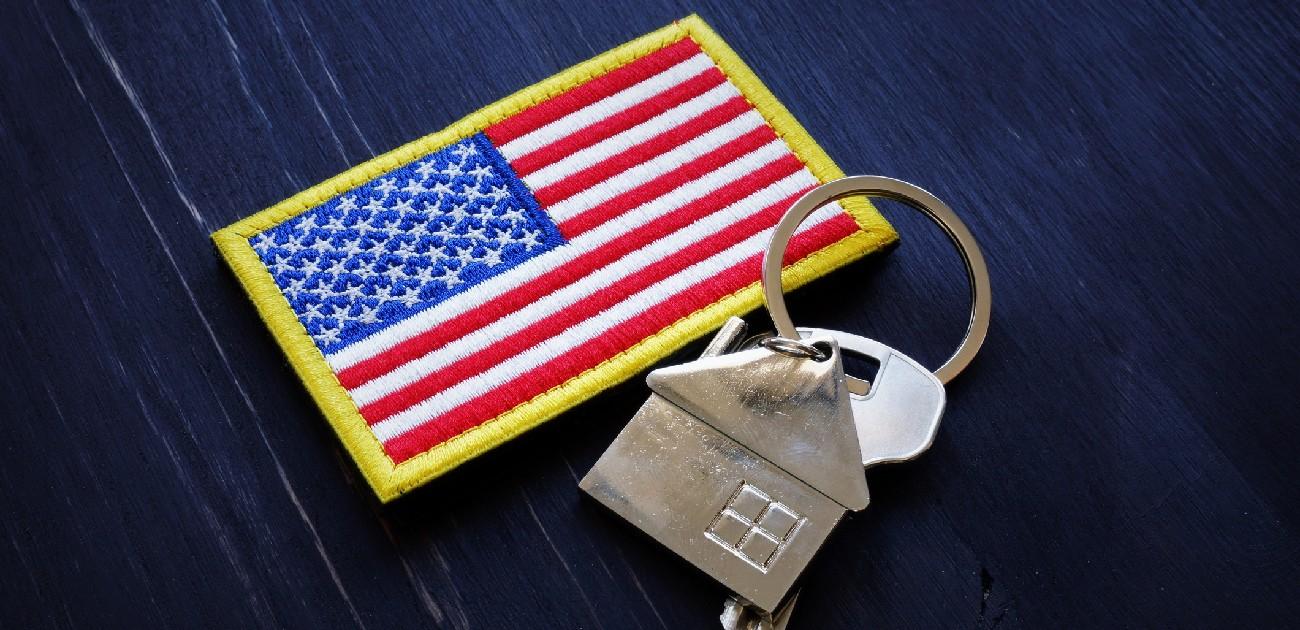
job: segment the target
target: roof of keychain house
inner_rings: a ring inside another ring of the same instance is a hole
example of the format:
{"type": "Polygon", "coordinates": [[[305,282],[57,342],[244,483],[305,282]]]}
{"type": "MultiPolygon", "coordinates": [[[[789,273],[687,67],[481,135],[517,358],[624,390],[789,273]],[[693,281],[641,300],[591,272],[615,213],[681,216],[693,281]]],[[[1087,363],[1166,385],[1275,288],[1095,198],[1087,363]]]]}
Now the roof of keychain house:
{"type": "Polygon", "coordinates": [[[820,361],[759,349],[704,358],[686,364],[659,369],[651,373],[646,382],[654,392],[850,510],[864,509],[868,502],[868,491],[854,421],[845,384],[842,363],[828,358],[820,361]]]}

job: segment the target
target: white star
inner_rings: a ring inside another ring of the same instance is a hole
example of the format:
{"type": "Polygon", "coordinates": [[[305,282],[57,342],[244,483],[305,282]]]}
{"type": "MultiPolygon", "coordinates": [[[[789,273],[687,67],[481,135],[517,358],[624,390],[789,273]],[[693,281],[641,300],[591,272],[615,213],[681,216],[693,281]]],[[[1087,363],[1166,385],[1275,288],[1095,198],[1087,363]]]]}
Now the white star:
{"type": "Polygon", "coordinates": [[[464,282],[460,278],[458,272],[446,266],[442,275],[434,278],[444,283],[448,289],[464,282]]]}
{"type": "Polygon", "coordinates": [[[336,328],[323,328],[320,332],[316,334],[314,338],[322,345],[327,345],[339,342],[340,340],[340,329],[336,328]]]}
{"type": "Polygon", "coordinates": [[[287,250],[288,250],[291,255],[299,252],[305,249],[298,239],[293,238],[289,238],[284,245],[280,246],[287,250]]]}
{"type": "Polygon", "coordinates": [[[373,229],[374,218],[370,216],[366,216],[355,223],[352,227],[360,231],[373,229]]]}
{"type": "Polygon", "coordinates": [[[498,248],[509,245],[515,242],[514,238],[511,233],[513,230],[507,229],[496,234],[491,240],[491,241],[495,243],[498,248]]]}
{"type": "Polygon", "coordinates": [[[398,300],[406,306],[413,308],[421,301],[418,292],[415,288],[410,288],[398,300]]]}
{"type": "Polygon", "coordinates": [[[499,215],[503,219],[513,222],[526,220],[525,212],[521,209],[516,207],[510,207],[499,215]]]}
{"type": "Polygon", "coordinates": [[[361,275],[367,279],[378,274],[382,268],[387,268],[386,264],[377,259],[366,263],[363,258],[362,261],[357,269],[355,273],[361,275]]]}
{"type": "Polygon", "coordinates": [[[372,198],[361,208],[371,213],[382,212],[385,208],[382,198],[372,198]]]}
{"type": "Polygon", "coordinates": [[[362,238],[358,236],[356,237],[346,238],[342,239],[342,246],[338,250],[344,252],[346,256],[350,258],[358,256],[362,253],[362,249],[360,245],[362,238]]]}
{"type": "Polygon", "coordinates": [[[476,259],[472,252],[473,252],[473,246],[470,246],[463,249],[458,249],[455,256],[460,262],[460,268],[463,269],[468,265],[476,261],[476,259]]]}
{"type": "Polygon", "coordinates": [[[420,165],[414,170],[424,179],[428,179],[432,173],[436,170],[434,166],[434,159],[431,158],[419,164],[420,165]]]}
{"type": "Polygon", "coordinates": [[[337,206],[337,209],[344,212],[357,209],[356,196],[354,195],[348,195],[341,198],[337,206]]]}
{"type": "Polygon", "coordinates": [[[330,316],[341,323],[351,318],[347,312],[350,310],[348,306],[335,303],[331,307],[330,316]]]}
{"type": "Polygon", "coordinates": [[[467,209],[469,205],[467,202],[463,204],[455,204],[452,210],[446,215],[452,218],[452,223],[453,225],[462,221],[467,217],[471,216],[467,209]]]}
{"type": "Polygon", "coordinates": [[[304,259],[302,263],[301,269],[304,273],[308,277],[320,271],[321,269],[318,261],[311,259],[304,259]]]}
{"type": "Polygon", "coordinates": [[[511,195],[506,185],[502,185],[500,186],[493,186],[487,196],[491,197],[494,201],[500,201],[510,197],[511,195]]]}
{"type": "Polygon", "coordinates": [[[423,201],[422,209],[423,211],[432,215],[441,212],[442,198],[440,197],[436,199],[435,203],[431,205],[427,200],[423,201]]]}
{"type": "Polygon", "coordinates": [[[285,257],[278,254],[274,256],[274,263],[270,266],[274,273],[281,274],[286,272],[295,268],[294,265],[289,262],[289,257],[285,257]]]}
{"type": "Polygon", "coordinates": [[[422,284],[426,284],[435,279],[433,272],[433,267],[431,266],[424,266],[417,269],[415,273],[410,277],[421,282],[422,284]]]}
{"type": "Polygon", "coordinates": [[[380,183],[374,186],[374,189],[380,191],[384,198],[388,197],[393,191],[397,189],[395,178],[382,178],[380,183]]]}
{"type": "Polygon", "coordinates": [[[275,239],[272,235],[266,232],[258,234],[256,242],[253,244],[253,248],[264,256],[268,250],[276,246],[275,239]]]}
{"type": "Polygon", "coordinates": [[[354,320],[363,324],[371,324],[378,321],[377,308],[373,308],[363,303],[360,306],[360,312],[354,319],[354,320]]]}
{"type": "Polygon", "coordinates": [[[338,279],[338,276],[328,274],[324,274],[318,277],[318,281],[324,285],[321,291],[317,293],[323,300],[340,296],[333,288],[338,279]]]}
{"type": "Polygon", "coordinates": [[[408,179],[407,183],[401,190],[404,192],[413,196],[425,192],[426,189],[421,182],[414,179],[408,179]]]}
{"type": "Polygon", "coordinates": [[[496,249],[488,248],[485,253],[481,261],[489,267],[494,267],[502,262],[501,258],[500,251],[496,249]]]}
{"type": "Polygon", "coordinates": [[[488,165],[482,164],[470,170],[467,174],[473,177],[481,184],[482,180],[487,177],[492,177],[494,174],[492,168],[488,165]]]}
{"type": "Polygon", "coordinates": [[[391,280],[396,281],[406,277],[406,273],[403,268],[402,264],[397,264],[387,269],[380,274],[387,277],[391,280]]]}
{"type": "Polygon", "coordinates": [[[352,301],[357,301],[365,297],[364,292],[364,285],[359,284],[354,286],[349,284],[337,294],[341,297],[345,297],[352,301]]]}
{"type": "Polygon", "coordinates": [[[455,154],[463,160],[464,160],[470,156],[478,155],[478,149],[473,144],[466,142],[456,146],[452,151],[455,154]]]}
{"type": "Polygon", "coordinates": [[[461,195],[467,198],[468,201],[473,202],[486,196],[485,194],[478,190],[477,186],[473,186],[466,184],[462,186],[461,195]]]}
{"type": "Polygon", "coordinates": [[[416,244],[413,240],[411,241],[403,240],[394,251],[394,253],[405,255],[415,255],[417,250],[416,244]]]}
{"type": "Polygon", "coordinates": [[[301,279],[290,279],[288,286],[283,289],[284,293],[293,300],[297,300],[301,294],[305,292],[304,286],[306,282],[305,278],[301,279]]]}
{"type": "Polygon", "coordinates": [[[343,216],[332,216],[323,227],[329,230],[341,230],[346,229],[345,220],[343,216]]]}
{"type": "Polygon", "coordinates": [[[458,177],[464,174],[462,167],[463,162],[460,164],[454,163],[450,163],[439,172],[444,176],[450,178],[458,177]]]}
{"type": "Polygon", "coordinates": [[[437,181],[433,185],[428,191],[440,197],[454,194],[454,192],[448,184],[447,182],[437,181]]]}
{"type": "Polygon", "coordinates": [[[434,236],[441,237],[444,241],[455,238],[459,235],[454,232],[454,223],[446,225],[439,224],[437,229],[431,234],[434,236]]]}
{"type": "Polygon", "coordinates": [[[541,245],[539,238],[541,232],[530,230],[526,230],[517,242],[518,242],[524,245],[527,251],[531,251],[532,247],[537,247],[541,245]]]}
{"type": "Polygon", "coordinates": [[[413,205],[413,200],[409,199],[402,199],[395,202],[392,209],[398,212],[400,216],[406,216],[407,214],[415,212],[413,205]]]}
{"type": "Polygon", "coordinates": [[[315,214],[308,214],[299,220],[295,227],[295,229],[305,233],[317,227],[316,218],[315,214]]]}
{"type": "Polygon", "coordinates": [[[486,232],[486,228],[481,226],[477,227],[468,227],[464,235],[466,237],[477,240],[487,240],[486,232]]]}
{"type": "Polygon", "coordinates": [[[328,273],[336,276],[340,274],[347,273],[346,265],[348,261],[346,258],[333,259],[329,266],[324,270],[328,273]]]}
{"type": "Polygon", "coordinates": [[[319,304],[307,304],[301,316],[308,322],[318,319],[324,319],[324,315],[321,313],[319,304]]]}

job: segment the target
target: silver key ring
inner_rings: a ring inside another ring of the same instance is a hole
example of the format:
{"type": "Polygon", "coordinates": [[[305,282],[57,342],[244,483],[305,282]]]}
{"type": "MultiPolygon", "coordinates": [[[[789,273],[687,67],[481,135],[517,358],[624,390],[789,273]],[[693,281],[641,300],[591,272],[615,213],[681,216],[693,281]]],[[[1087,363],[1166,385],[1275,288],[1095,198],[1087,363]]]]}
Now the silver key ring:
{"type": "MultiPolygon", "coordinates": [[[[781,265],[790,239],[801,222],[822,206],[845,197],[857,195],[875,196],[898,201],[923,212],[939,224],[957,247],[964,261],[970,286],[971,306],[970,317],[965,337],[953,355],[933,373],[945,385],[969,365],[985,340],[991,316],[991,290],[987,267],[978,244],[966,226],[946,204],[927,191],[904,181],[881,176],[851,176],[827,182],[808,192],[795,202],[776,226],[763,260],[762,287],[765,303],[779,336],[797,340],[800,336],[790,317],[785,303],[781,281],[781,265]]],[[[870,384],[850,375],[847,379],[850,391],[862,395],[869,391],[870,384]]]]}
{"type": "Polygon", "coordinates": [[[776,336],[766,338],[758,343],[770,350],[799,358],[808,358],[820,362],[829,358],[829,354],[813,345],[803,341],[776,336]]]}

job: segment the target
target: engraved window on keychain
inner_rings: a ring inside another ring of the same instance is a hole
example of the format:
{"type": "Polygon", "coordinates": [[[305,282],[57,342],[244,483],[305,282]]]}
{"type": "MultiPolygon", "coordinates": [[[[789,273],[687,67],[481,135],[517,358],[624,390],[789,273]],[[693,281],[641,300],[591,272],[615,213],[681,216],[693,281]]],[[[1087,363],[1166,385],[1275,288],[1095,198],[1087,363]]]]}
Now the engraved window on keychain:
{"type": "Polygon", "coordinates": [[[710,539],[747,561],[761,571],[766,571],[770,562],[776,558],[795,533],[803,517],[792,508],[774,499],[757,487],[742,481],[735,493],[710,525],[706,533],[710,539]]]}

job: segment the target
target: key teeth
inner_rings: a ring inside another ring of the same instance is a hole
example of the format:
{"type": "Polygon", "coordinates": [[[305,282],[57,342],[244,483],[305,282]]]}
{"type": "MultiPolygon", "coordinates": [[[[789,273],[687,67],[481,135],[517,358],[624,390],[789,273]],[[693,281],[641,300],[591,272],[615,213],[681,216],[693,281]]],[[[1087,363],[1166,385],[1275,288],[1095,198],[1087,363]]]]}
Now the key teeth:
{"type": "Polygon", "coordinates": [[[735,594],[730,595],[724,603],[724,609],[719,618],[723,630],[784,630],[788,627],[794,606],[800,593],[798,590],[789,597],[773,612],[769,612],[760,608],[747,600],[735,594]]]}

